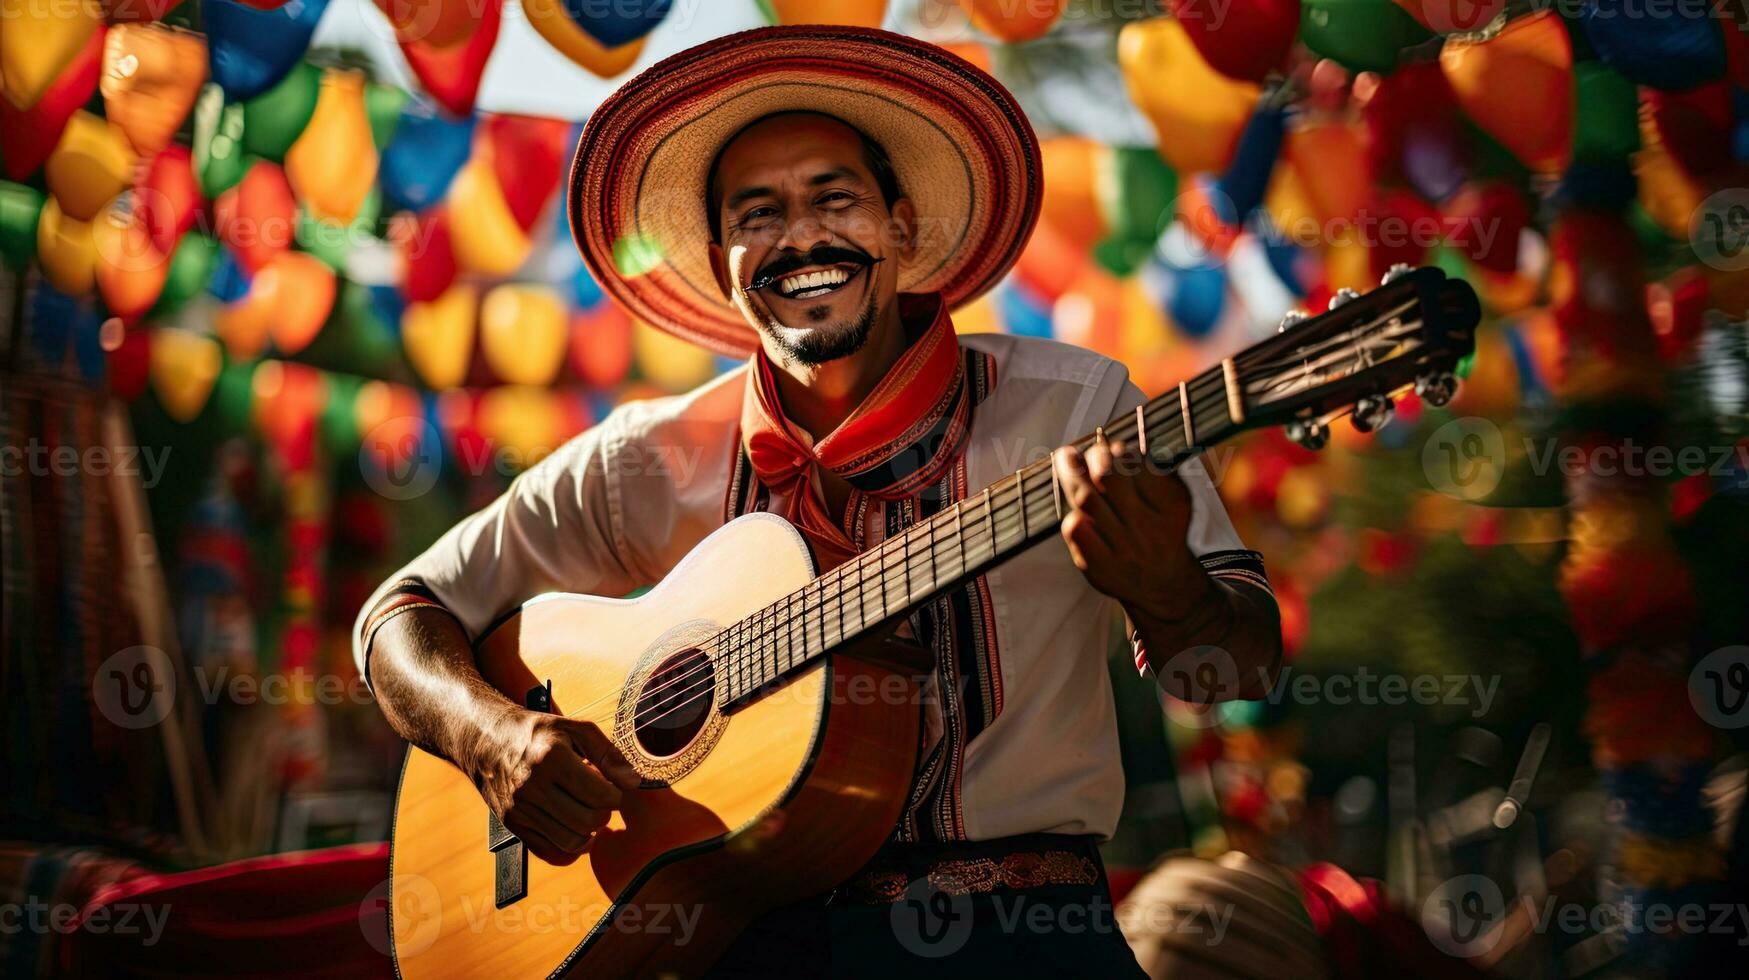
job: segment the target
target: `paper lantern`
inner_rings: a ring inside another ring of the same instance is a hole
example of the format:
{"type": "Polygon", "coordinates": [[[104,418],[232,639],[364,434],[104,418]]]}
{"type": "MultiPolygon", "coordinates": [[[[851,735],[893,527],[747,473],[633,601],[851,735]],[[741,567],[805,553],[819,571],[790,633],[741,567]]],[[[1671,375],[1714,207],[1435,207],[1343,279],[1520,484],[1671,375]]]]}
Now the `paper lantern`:
{"type": "Polygon", "coordinates": [[[420,215],[399,215],[391,226],[390,237],[396,244],[401,260],[401,274],[402,294],[408,302],[422,302],[434,300],[448,290],[459,272],[451,232],[451,224],[447,211],[440,208],[420,215]]]}
{"type": "Polygon", "coordinates": [[[239,259],[246,270],[257,270],[292,244],[296,223],[296,205],[285,173],[279,165],[268,161],[257,161],[236,186],[218,197],[214,206],[219,237],[239,259]]]}
{"type": "Polygon", "coordinates": [[[474,117],[451,119],[426,102],[418,100],[404,109],[394,137],[382,154],[378,179],[383,192],[394,205],[408,210],[422,211],[434,205],[444,197],[456,173],[470,155],[475,127],[474,117]]]}
{"type": "Polygon", "coordinates": [[[475,6],[467,0],[373,0],[394,27],[397,39],[403,42],[423,42],[439,48],[463,43],[473,32],[475,6]]]}
{"type": "Polygon", "coordinates": [[[1370,194],[1372,185],[1363,131],[1358,124],[1343,120],[1326,118],[1307,121],[1288,132],[1283,152],[1287,162],[1292,168],[1305,202],[1310,205],[1316,222],[1326,224],[1349,220],[1358,216],[1370,194]]]}
{"type": "Polygon", "coordinates": [[[620,0],[612,5],[596,3],[591,0],[561,0],[566,10],[577,25],[599,43],[609,48],[621,47],[644,37],[667,16],[671,5],[670,0],[620,0]]]}
{"type": "Polygon", "coordinates": [[[403,111],[412,99],[408,92],[398,87],[369,81],[365,89],[366,112],[369,119],[374,144],[380,151],[393,140],[399,125],[403,111]]]}
{"type": "Polygon", "coordinates": [[[1042,140],[1040,145],[1043,177],[1043,192],[1040,224],[1051,226],[1069,248],[1084,251],[1106,235],[1107,231],[1095,185],[1095,178],[1109,150],[1098,142],[1078,136],[1061,136],[1042,140]]]}
{"type": "Polygon", "coordinates": [[[373,187],[351,222],[343,224],[318,217],[300,208],[296,224],[295,239],[299,248],[315,257],[336,271],[343,271],[355,245],[362,242],[372,241],[381,208],[381,194],[373,187]]]}
{"type": "Polygon", "coordinates": [[[95,278],[98,291],[109,311],[117,317],[130,321],[142,315],[156,303],[163,289],[169,270],[169,258],[153,244],[152,237],[125,194],[104,209],[92,225],[96,252],[95,278]]]}
{"type": "Polygon", "coordinates": [[[221,253],[218,242],[203,232],[192,230],[184,235],[171,254],[165,282],[159,297],[151,313],[155,317],[169,316],[190,299],[205,290],[221,253]]]}
{"type": "Polygon", "coordinates": [[[481,123],[475,140],[480,154],[490,164],[495,180],[513,217],[523,231],[531,229],[558,187],[569,159],[571,124],[561,120],[502,114],[494,114],[481,123]]]}
{"type": "Polygon", "coordinates": [[[212,0],[202,5],[203,24],[207,34],[211,77],[233,102],[251,99],[270,90],[301,60],[328,0],[305,0],[268,10],[257,9],[234,0],[212,0]]]}
{"type": "Polygon", "coordinates": [[[1118,57],[1130,96],[1154,127],[1161,155],[1180,175],[1224,170],[1258,97],[1257,85],[1229,78],[1208,66],[1191,42],[1182,24],[1170,18],[1151,18],[1126,24],[1119,34],[1118,57]]]}
{"type": "MultiPolygon", "coordinates": [[[[1737,123],[1732,88],[1727,82],[1718,82],[1685,92],[1672,92],[1648,89],[1644,102],[1648,110],[1643,121],[1666,151],[1690,174],[1704,176],[1720,172],[1735,163],[1730,137],[1737,123]]],[[[1582,88],[1579,109],[1579,129],[1583,131],[1586,110],[1582,88]]]]}
{"type": "Polygon", "coordinates": [[[1064,0],[1031,0],[1018,4],[1010,0],[961,0],[961,6],[965,8],[974,26],[981,31],[1007,43],[1013,43],[1031,40],[1044,36],[1063,12],[1064,0]]]}
{"type": "Polygon", "coordinates": [[[176,421],[186,423],[197,417],[205,406],[223,365],[223,356],[218,344],[208,337],[183,329],[159,329],[153,334],[149,358],[149,372],[153,388],[166,413],[176,421]]]}
{"type": "MultiPolygon", "coordinates": [[[[570,353],[573,371],[588,386],[604,389],[615,387],[624,381],[630,369],[632,358],[632,322],[616,303],[603,303],[598,308],[581,310],[572,314],[570,325],[571,340],[570,353]]],[[[956,328],[962,313],[962,309],[955,314],[956,328]]]]}
{"type": "Polygon", "coordinates": [[[887,6],[886,0],[769,0],[778,24],[823,24],[880,28],[883,22],[887,6]]]}
{"type": "Polygon", "coordinates": [[[1471,169],[1471,131],[1464,125],[1446,79],[1437,64],[1426,62],[1406,65],[1381,78],[1361,106],[1367,140],[1368,173],[1378,182],[1406,182],[1430,200],[1444,200],[1457,190],[1471,169]]]}
{"type": "Polygon", "coordinates": [[[1473,121],[1533,171],[1551,174],[1566,169],[1572,135],[1573,97],[1573,61],[1570,43],[1561,19],[1554,12],[1546,11],[1511,20],[1499,34],[1486,41],[1449,40],[1441,50],[1440,63],[1459,105],[1473,121]]]}
{"type": "Polygon", "coordinates": [[[144,392],[149,381],[150,347],[151,332],[145,329],[128,329],[123,327],[119,342],[111,346],[106,344],[104,349],[108,352],[107,375],[110,391],[118,397],[131,402],[144,392]]]}
{"type": "Polygon", "coordinates": [[[520,469],[532,464],[558,448],[564,440],[565,419],[556,394],[539,388],[506,385],[490,389],[481,396],[477,410],[479,431],[503,454],[500,458],[520,469]]]}
{"type": "Polygon", "coordinates": [[[278,291],[268,288],[255,288],[255,280],[251,280],[248,288],[242,295],[223,304],[212,316],[213,332],[221,339],[231,360],[236,361],[253,361],[266,353],[272,330],[278,291]]]}
{"type": "Polygon", "coordinates": [[[182,0],[103,0],[104,11],[108,20],[113,23],[149,22],[160,20],[171,10],[178,6],[182,0]]]}
{"type": "Polygon", "coordinates": [[[561,0],[523,0],[523,10],[534,29],[550,45],[577,65],[602,78],[609,78],[625,73],[635,62],[643,50],[645,38],[641,38],[615,48],[608,48],[581,29],[565,10],[561,0]]]}
{"type": "Polygon", "coordinates": [[[250,165],[243,149],[244,109],[241,104],[226,104],[224,92],[216,85],[208,85],[196,102],[192,152],[193,165],[203,195],[209,199],[217,197],[240,181],[250,165]]]}
{"type": "Polygon", "coordinates": [[[440,47],[423,40],[401,41],[401,48],[413,73],[433,100],[456,116],[466,116],[472,112],[486,63],[496,42],[501,22],[502,0],[480,0],[477,25],[467,40],[440,47]]]}
{"type": "Polygon", "coordinates": [[[1505,274],[1517,271],[1520,235],[1529,224],[1531,215],[1528,203],[1520,191],[1502,182],[1495,181],[1467,187],[1449,202],[1444,211],[1447,244],[1456,248],[1469,260],[1490,271],[1505,274]]]}
{"type": "Polygon", "coordinates": [[[1052,309],[1054,298],[1047,298],[1038,294],[1021,281],[1011,279],[1001,282],[994,294],[998,315],[1005,332],[1021,336],[1052,338],[1052,309]]]}
{"type": "Polygon", "coordinates": [[[53,196],[44,205],[37,226],[37,260],[46,280],[61,292],[71,296],[82,296],[92,291],[95,283],[96,250],[92,232],[92,222],[67,215],[53,196]]]}
{"type": "Polygon", "coordinates": [[[554,380],[564,358],[567,336],[565,309],[556,291],[550,287],[530,284],[506,284],[495,287],[485,294],[479,313],[480,343],[486,362],[496,376],[506,383],[521,385],[548,385],[554,380]]]}
{"type": "Polygon", "coordinates": [[[0,181],[0,253],[9,268],[16,270],[22,269],[36,253],[39,220],[46,202],[45,196],[35,189],[25,185],[0,181]]]}
{"type": "Polygon", "coordinates": [[[1156,152],[1150,147],[1115,147],[1102,157],[1102,165],[1095,178],[1096,198],[1104,224],[1111,234],[1127,240],[1151,244],[1160,234],[1171,217],[1173,204],[1178,194],[1178,178],[1156,152]]]}
{"type": "Polygon", "coordinates": [[[255,278],[255,289],[266,290],[273,298],[273,315],[271,333],[275,348],[286,355],[295,355],[309,345],[321,330],[333,307],[338,283],[332,270],[313,255],[287,250],[276,256],[255,278]]]}
{"type": "Polygon", "coordinates": [[[173,144],[155,154],[133,191],[134,210],[158,251],[167,255],[173,252],[182,235],[193,225],[203,204],[198,182],[194,174],[192,156],[187,148],[173,144]]]}
{"type": "MultiPolygon", "coordinates": [[[[1657,89],[1686,90],[1723,78],[1728,60],[1718,15],[1709,5],[1674,5],[1655,16],[1622,0],[1589,0],[1581,7],[1578,19],[1598,58],[1633,82],[1657,89]]],[[[1724,30],[1737,30],[1735,24],[1727,24],[1724,30]]]]}
{"type": "Polygon", "coordinates": [[[409,362],[428,388],[443,389],[456,387],[466,379],[474,343],[478,297],[473,287],[459,282],[433,301],[408,303],[400,326],[402,342],[409,362]]]}
{"type": "Polygon", "coordinates": [[[1120,354],[1122,302],[1121,279],[1095,266],[1088,266],[1070,289],[1051,305],[1051,336],[1060,341],[1089,349],[1109,357],[1116,357],[1120,354]]]}
{"type": "Polygon", "coordinates": [[[634,322],[633,331],[634,358],[642,377],[671,392],[687,391],[711,378],[716,372],[714,356],[706,349],[658,330],[642,322],[634,322]]]}
{"type": "Polygon", "coordinates": [[[1366,236],[1371,274],[1375,281],[1397,264],[1417,267],[1424,264],[1428,248],[1440,239],[1445,229],[1440,213],[1431,205],[1412,192],[1400,189],[1378,189],[1368,210],[1374,230],[1366,236]]]}
{"type": "Polygon", "coordinates": [[[104,68],[101,86],[106,118],[124,132],[138,154],[152,155],[169,143],[192,108],[205,80],[206,46],[199,34],[152,24],[121,24],[108,31],[104,51],[104,68]]]}
{"type": "Polygon", "coordinates": [[[45,178],[51,195],[57,199],[64,214],[80,220],[90,220],[111,199],[130,183],[134,155],[123,133],[102,119],[81,110],[70,118],[58,144],[45,165],[45,178]]]}
{"type": "Polygon", "coordinates": [[[271,88],[259,95],[242,103],[242,145],[245,152],[272,160],[281,160],[303,132],[315,111],[322,86],[322,71],[307,62],[299,61],[271,88]]]}
{"type": "Polygon", "coordinates": [[[511,211],[487,161],[475,157],[458,172],[448,198],[449,230],[456,258],[461,268],[486,276],[503,277],[519,268],[531,250],[531,242],[511,211]]]}
{"type": "Polygon", "coordinates": [[[1429,39],[1429,32],[1392,0],[1305,0],[1301,14],[1300,39],[1313,52],[1355,72],[1369,71],[1386,72],[1395,68],[1402,49],[1429,39]]]}
{"type": "Polygon", "coordinates": [[[341,224],[350,223],[375,184],[378,159],[364,104],[364,74],[350,71],[330,71],[324,76],[316,109],[300,136],[286,154],[285,171],[294,192],[312,214],[341,224]]]}
{"type": "Polygon", "coordinates": [[[1071,245],[1052,225],[1041,224],[1027,241],[1012,274],[1035,295],[1050,301],[1062,295],[1081,274],[1088,262],[1088,249],[1071,245]]]}
{"type": "Polygon", "coordinates": [[[33,0],[0,0],[0,66],[5,98],[16,108],[26,110],[33,108],[87,46],[93,34],[102,30],[103,9],[97,0],[68,0],[62,3],[44,3],[33,0]]]}
{"type": "Polygon", "coordinates": [[[29,109],[19,109],[6,99],[0,98],[0,155],[6,178],[17,181],[25,180],[39,169],[53,151],[70,117],[87,103],[96,89],[101,72],[105,30],[93,31],[84,47],[29,109]]]}
{"type": "Polygon", "coordinates": [[[1493,20],[1504,12],[1507,0],[1396,0],[1419,24],[1432,32],[1442,34],[1477,32],[1487,28],[1493,20]]]}
{"type": "Polygon", "coordinates": [[[1281,68],[1300,28],[1301,0],[1235,0],[1217,14],[1217,8],[1191,0],[1176,0],[1172,4],[1173,13],[1208,64],[1221,73],[1235,79],[1260,82],[1271,72],[1281,68]]]}

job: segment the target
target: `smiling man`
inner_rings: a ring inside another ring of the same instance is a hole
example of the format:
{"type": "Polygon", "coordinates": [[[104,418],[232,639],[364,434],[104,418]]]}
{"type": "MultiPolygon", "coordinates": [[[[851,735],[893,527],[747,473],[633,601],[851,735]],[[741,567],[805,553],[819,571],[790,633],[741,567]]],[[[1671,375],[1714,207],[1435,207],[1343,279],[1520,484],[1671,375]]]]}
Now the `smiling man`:
{"type": "MultiPolygon", "coordinates": [[[[356,653],[390,722],[414,744],[453,760],[539,860],[566,864],[582,852],[638,777],[633,764],[593,725],[519,707],[482,680],[469,647],[504,612],[543,590],[622,594],[658,581],[707,533],[755,509],[782,515],[801,530],[822,571],[936,513],[1144,401],[1120,364],[1072,346],[994,334],[957,336],[949,312],[993,286],[1012,265],[1036,218],[1040,178],[1035,137],[1011,97],[989,76],[935,47],[895,35],[856,29],[796,27],[747,32],[680,53],[625,85],[593,115],[578,147],[570,196],[573,230],[591,269],[613,297],[644,322],[747,359],[747,364],[685,395],[628,404],[518,478],[505,495],[455,528],[385,585],[360,616],[356,653]],[[692,480],[635,464],[661,451],[700,459],[692,480]]],[[[906,627],[937,659],[921,704],[922,734],[911,792],[883,853],[833,892],[765,916],[718,964],[721,975],[882,975],[918,967],[976,973],[1137,975],[1137,966],[1113,924],[1096,844],[1115,829],[1124,789],[1106,660],[1116,624],[1125,621],[1137,668],[1175,695],[1203,699],[1168,662],[1185,650],[1215,648],[1234,679],[1270,677],[1280,659],[1279,621],[1258,554],[1243,549],[1199,463],[1170,474],[1144,465],[1131,446],[1056,451],[1063,543],[1043,545],[915,611],[906,627]]]]}

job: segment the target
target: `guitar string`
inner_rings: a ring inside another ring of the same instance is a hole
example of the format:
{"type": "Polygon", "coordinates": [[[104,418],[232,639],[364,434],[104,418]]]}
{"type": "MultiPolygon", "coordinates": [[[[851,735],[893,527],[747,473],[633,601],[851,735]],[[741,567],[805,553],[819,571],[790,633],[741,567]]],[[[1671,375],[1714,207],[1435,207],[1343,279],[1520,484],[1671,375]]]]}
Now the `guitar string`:
{"type": "MultiPolygon", "coordinates": [[[[1041,478],[1048,476],[1049,468],[1042,467],[1017,471],[990,487],[988,499],[982,492],[957,503],[951,519],[942,518],[939,527],[952,527],[963,550],[967,536],[962,529],[966,521],[965,509],[958,504],[989,501],[986,508],[1000,508],[1000,515],[989,519],[1001,522],[1003,527],[1025,522],[1009,504],[1022,503],[1030,513],[1040,490],[1050,490],[1044,501],[1054,510],[1054,487],[1026,488],[1024,482],[1037,479],[1041,482],[1052,482],[1041,478]]],[[[690,669],[685,673],[644,692],[638,702],[647,701],[652,694],[658,694],[679,684],[690,683],[689,687],[654,707],[662,709],[656,716],[634,726],[634,731],[640,731],[706,697],[716,686],[709,675],[713,672],[713,664],[706,663],[690,669]]],[[[722,673],[732,673],[750,662],[763,658],[764,647],[776,645],[764,643],[762,636],[733,641],[717,659],[722,665],[722,673]],[[740,645],[745,643],[756,644],[751,647],[740,645]]],[[[964,561],[945,578],[949,580],[965,577],[970,569],[996,558],[1001,550],[1002,532],[997,530],[990,553],[970,562],[964,561]]],[[[822,634],[822,649],[829,649],[843,643],[850,634],[868,629],[871,624],[861,610],[867,606],[867,598],[858,599],[860,625],[854,630],[840,629],[838,636],[828,643],[822,634]]],[[[1200,414],[1201,409],[1217,407],[1225,400],[1225,383],[1214,379],[1220,391],[1213,396],[1200,396],[1193,405],[1192,415],[1200,414]]],[[[884,604],[895,592],[885,580],[886,573],[900,567],[901,563],[886,563],[886,555],[879,553],[881,589],[884,604]]],[[[933,519],[913,526],[918,529],[927,529],[922,536],[929,537],[932,565],[937,545],[942,542],[935,532],[938,524],[933,519]]],[[[824,624],[824,618],[831,615],[823,586],[821,603],[813,610],[804,608],[800,614],[804,622],[811,615],[818,615],[824,624]]],[[[1133,426],[1134,414],[1118,418],[1106,432],[1107,438],[1125,438],[1128,427],[1117,424],[1127,420],[1133,426]]],[[[757,685],[747,685],[750,690],[781,677],[784,672],[806,662],[818,653],[808,653],[804,648],[804,657],[757,685]]],[[[846,578],[849,574],[847,564],[813,581],[823,583],[829,578],[846,578]]],[[[840,589],[832,596],[839,601],[841,618],[847,603],[845,590],[840,589]]],[[[1186,448],[1173,441],[1169,455],[1177,454],[1186,448]]],[[[873,557],[888,545],[884,541],[873,553],[865,553],[865,557],[873,557]]],[[[764,613],[764,608],[744,618],[741,622],[745,622],[764,613]]],[[[1039,521],[1038,527],[1056,526],[1056,521],[1039,521]]],[[[902,584],[897,594],[902,597],[911,590],[902,584]]],[[[1157,420],[1150,418],[1146,421],[1152,430],[1157,420]]],[[[912,567],[917,567],[917,562],[901,559],[912,567]]],[[[932,581],[939,582],[943,577],[935,574],[932,581]]],[[[611,694],[597,699],[597,702],[615,696],[611,694]]],[[[984,545],[981,540],[975,546],[981,549],[984,545]]],[[[734,633],[733,625],[724,634],[734,633]]],[[[785,625],[780,623],[776,628],[782,630],[785,625]]],[[[973,519],[986,520],[985,516],[973,519]]],[[[862,562],[864,568],[870,563],[862,562]]],[[[765,609],[776,607],[775,603],[765,609]]]]}
{"type": "MultiPolygon", "coordinates": [[[[715,665],[709,660],[642,693],[639,704],[680,684],[698,681],[654,706],[660,713],[640,724],[634,724],[634,732],[653,726],[698,701],[709,697],[716,687],[710,675],[720,670],[732,684],[737,673],[748,682],[742,694],[779,678],[788,671],[818,655],[807,651],[805,627],[810,611],[805,604],[798,614],[785,610],[781,615],[776,612],[778,605],[793,606],[793,599],[817,583],[821,586],[821,598],[813,613],[821,617],[821,647],[828,650],[842,643],[854,633],[866,631],[870,626],[866,611],[867,601],[866,589],[856,592],[859,626],[853,630],[844,627],[843,620],[849,602],[843,585],[848,578],[850,565],[856,565],[859,581],[866,575],[869,562],[860,560],[842,565],[779,601],[758,610],[713,637],[713,641],[728,639],[715,665]],[[766,641],[779,631],[788,640],[797,614],[804,627],[804,652],[801,659],[753,683],[755,676],[745,669],[751,662],[763,666],[768,653],[774,668],[777,661],[776,641],[766,641]],[[826,602],[835,598],[839,604],[840,629],[838,637],[830,643],[826,641],[825,618],[831,614],[826,602]],[[768,624],[769,628],[755,631],[740,628],[756,621],[768,624]],[[829,578],[833,593],[828,595],[829,578]]],[[[972,568],[996,559],[1002,548],[1002,532],[996,527],[999,521],[1005,527],[1017,520],[1024,525],[1028,514],[1014,512],[1006,498],[1011,487],[1022,509],[1030,514],[1031,504],[1026,481],[1049,472],[1047,465],[1037,465],[1014,472],[976,496],[964,498],[954,505],[952,518],[939,520],[940,526],[953,528],[951,541],[957,537],[962,555],[959,570],[947,576],[949,580],[967,577],[972,568]],[[991,529],[989,555],[979,557],[977,561],[967,561],[963,554],[967,543],[965,530],[967,503],[980,502],[984,508],[982,519],[991,529]],[[994,513],[1000,507],[1000,517],[994,513]]],[[[1187,383],[1187,387],[1201,387],[1206,389],[1193,400],[1191,412],[1193,419],[1206,409],[1219,406],[1226,394],[1225,382],[1211,371],[1187,383]]],[[[1375,332],[1380,321],[1387,323],[1416,304],[1412,300],[1377,317],[1367,325],[1321,341],[1312,347],[1331,344],[1354,346],[1362,334],[1375,332]]],[[[886,573],[900,566],[886,562],[889,542],[884,542],[876,548],[880,565],[879,575],[883,609],[888,607],[893,590],[886,581],[886,573]]],[[[909,538],[916,529],[925,528],[923,536],[928,537],[932,572],[937,559],[936,548],[939,542],[935,532],[937,522],[933,519],[910,527],[901,537],[909,538]]],[[[1134,427],[1135,416],[1127,414],[1114,420],[1105,433],[1107,439],[1128,439],[1128,431],[1134,427]]],[[[1249,368],[1252,359],[1263,357],[1268,346],[1266,342],[1235,358],[1235,366],[1243,359],[1249,368]]],[[[1396,329],[1404,336],[1412,335],[1421,325],[1421,320],[1398,325],[1396,329]]],[[[907,572],[906,583],[911,565],[908,547],[901,547],[905,556],[900,560],[907,572]]],[[[1188,448],[1170,440],[1170,455],[1176,455],[1188,448]]],[[[1150,427],[1172,420],[1157,420],[1147,416],[1144,408],[1144,424],[1150,427]]],[[[900,584],[899,592],[901,598],[910,591],[908,584],[900,584]]],[[[1168,410],[1172,407],[1167,396],[1157,400],[1168,410]]],[[[1296,358],[1278,359],[1277,364],[1292,365],[1296,358]]],[[[617,695],[609,694],[597,699],[587,708],[617,695]]],[[[1319,351],[1318,361],[1329,361],[1329,355],[1319,351]]],[[[1051,489],[1053,504],[1056,491],[1054,485],[1051,489]]],[[[932,580],[939,582],[941,577],[932,574],[932,580]]],[[[1307,367],[1308,359],[1297,362],[1307,367]]],[[[1168,437],[1176,434],[1168,430],[1168,437]]]]}
{"type": "MultiPolygon", "coordinates": [[[[774,603],[748,614],[706,641],[702,646],[715,646],[724,651],[715,661],[690,667],[683,673],[645,691],[639,701],[679,685],[701,679],[708,687],[711,672],[726,673],[741,666],[745,654],[738,645],[741,641],[738,636],[742,624],[770,609],[780,606],[794,606],[796,597],[802,597],[802,608],[795,612],[783,611],[774,630],[788,636],[797,622],[803,624],[804,662],[813,655],[806,652],[806,624],[811,617],[828,615],[826,608],[825,583],[847,573],[847,563],[817,578],[774,603]],[[818,603],[810,606],[805,593],[817,585],[822,585],[822,596],[818,603]]],[[[902,596],[909,592],[910,571],[932,560],[934,550],[943,540],[938,533],[942,529],[963,524],[963,513],[949,520],[945,511],[936,518],[917,523],[860,556],[863,565],[871,564],[866,559],[876,559],[880,567],[877,574],[883,585],[882,592],[885,597],[902,596]],[[931,554],[920,553],[914,557],[907,554],[911,538],[928,538],[927,542],[919,547],[928,549],[931,554]],[[904,583],[887,583],[887,574],[902,568],[907,572],[904,583]]],[[[1000,499],[998,506],[1005,508],[1024,498],[1030,506],[1040,488],[1023,489],[1022,479],[1035,480],[1049,475],[1049,465],[1032,464],[1006,476],[991,486],[993,501],[1000,499]]],[[[1217,389],[1198,396],[1192,403],[1193,417],[1218,407],[1225,402],[1225,384],[1217,375],[1211,375],[1207,387],[1217,389]]],[[[1134,413],[1126,413],[1107,427],[1107,438],[1127,438],[1126,434],[1135,423],[1134,413]]],[[[622,697],[623,691],[604,695],[578,709],[573,718],[605,701],[622,697]]],[[[1161,399],[1162,407],[1177,416],[1177,407],[1167,399],[1161,399]]],[[[1169,440],[1170,454],[1183,450],[1178,440],[1169,440]]],[[[1147,423],[1151,432],[1164,422],[1149,416],[1147,423]]],[[[1171,427],[1168,436],[1182,436],[1182,424],[1171,427]]],[[[982,493],[959,502],[984,500],[982,493]]],[[[1149,443],[1157,444],[1160,436],[1152,436],[1149,443]]],[[[1052,498],[1046,494],[1047,504],[1052,498]]],[[[785,669],[794,669],[795,663],[785,669]]],[[[1047,522],[1036,525],[1042,528],[1047,522]]]]}

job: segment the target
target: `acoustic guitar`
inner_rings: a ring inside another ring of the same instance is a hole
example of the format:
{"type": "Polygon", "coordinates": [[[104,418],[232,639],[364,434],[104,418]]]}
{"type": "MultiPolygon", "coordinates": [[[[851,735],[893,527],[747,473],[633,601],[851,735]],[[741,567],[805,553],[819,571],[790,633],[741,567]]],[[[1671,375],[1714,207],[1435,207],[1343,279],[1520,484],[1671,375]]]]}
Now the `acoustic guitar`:
{"type": "MultiPolygon", "coordinates": [[[[462,772],[445,760],[412,748],[400,776],[392,836],[389,916],[396,968],[403,977],[695,975],[707,969],[751,920],[772,907],[831,889],[857,871],[892,833],[913,775],[920,717],[912,686],[933,668],[926,654],[892,637],[895,626],[922,604],[1058,533],[1062,504],[1048,459],[1031,464],[819,577],[800,533],[777,516],[754,513],[729,522],[702,541],[658,586],[633,600],[553,593],[530,600],[481,639],[476,652],[482,675],[500,691],[532,708],[591,720],[608,733],[645,779],[576,862],[558,867],[535,858],[503,827],[462,772]]],[[[1243,430],[1280,424],[1307,446],[1322,445],[1332,421],[1347,414],[1364,431],[1387,421],[1394,396],[1411,387],[1429,404],[1442,405],[1456,392],[1455,365],[1471,352],[1480,310],[1473,289],[1433,268],[1397,267],[1367,295],[1344,289],[1321,315],[1289,314],[1278,333],[1079,440],[1123,439],[1167,469],[1243,430]]]]}

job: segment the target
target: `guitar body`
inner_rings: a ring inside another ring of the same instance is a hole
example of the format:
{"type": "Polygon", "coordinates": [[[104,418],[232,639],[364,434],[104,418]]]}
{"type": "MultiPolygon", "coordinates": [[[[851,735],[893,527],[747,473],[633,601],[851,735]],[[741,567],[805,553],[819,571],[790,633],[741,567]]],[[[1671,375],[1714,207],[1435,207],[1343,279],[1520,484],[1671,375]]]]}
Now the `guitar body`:
{"type": "Polygon", "coordinates": [[[888,837],[900,814],[916,759],[918,713],[911,673],[850,654],[827,657],[792,676],[784,687],[725,716],[713,697],[680,697],[711,686],[710,673],[726,666],[704,643],[718,631],[810,583],[815,570],[799,532],[778,517],[752,513],[708,536],[658,587],[631,601],[559,594],[536,598],[483,639],[477,654],[482,675],[510,698],[538,706],[550,687],[550,710],[595,721],[645,777],[581,858],[564,868],[542,862],[495,824],[478,791],[456,766],[416,748],[409,750],[397,793],[391,851],[389,913],[396,968],[402,977],[695,975],[709,968],[748,923],[771,907],[828,890],[854,873],[888,837]]]}

